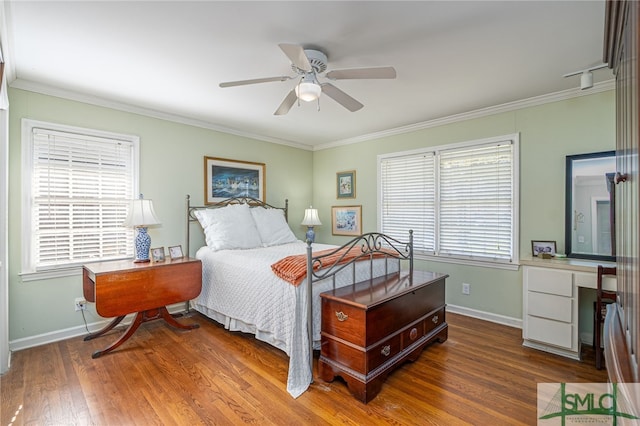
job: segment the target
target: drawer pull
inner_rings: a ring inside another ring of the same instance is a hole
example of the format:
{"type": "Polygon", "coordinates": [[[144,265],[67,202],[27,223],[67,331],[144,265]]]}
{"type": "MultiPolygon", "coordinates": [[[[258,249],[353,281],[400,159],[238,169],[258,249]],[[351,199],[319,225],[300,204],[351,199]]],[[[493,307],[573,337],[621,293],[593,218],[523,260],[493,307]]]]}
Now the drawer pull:
{"type": "Polygon", "coordinates": [[[382,348],[381,353],[384,356],[389,356],[391,351],[390,345],[387,345],[382,348]]]}
{"type": "Polygon", "coordinates": [[[342,322],[347,320],[348,319],[348,315],[340,311],[341,312],[336,312],[336,316],[338,320],[342,322]]]}
{"type": "Polygon", "coordinates": [[[417,336],[418,332],[416,328],[412,328],[410,332],[409,336],[411,340],[415,340],[417,336]]]}
{"type": "Polygon", "coordinates": [[[437,324],[439,319],[438,315],[436,315],[432,317],[432,322],[435,324],[437,324]]]}

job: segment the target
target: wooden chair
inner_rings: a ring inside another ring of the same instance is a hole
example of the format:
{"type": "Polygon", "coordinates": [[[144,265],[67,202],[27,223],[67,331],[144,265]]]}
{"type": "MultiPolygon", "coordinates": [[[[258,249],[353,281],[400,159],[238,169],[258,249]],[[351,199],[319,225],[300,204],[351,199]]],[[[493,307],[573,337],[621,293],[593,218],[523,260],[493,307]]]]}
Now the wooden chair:
{"type": "Polygon", "coordinates": [[[595,363],[598,370],[602,368],[603,351],[602,347],[602,327],[606,313],[606,306],[611,303],[615,303],[617,296],[616,292],[608,291],[602,289],[603,276],[610,275],[614,276],[617,274],[616,267],[605,267],[601,265],[598,265],[597,270],[597,295],[596,302],[594,302],[594,340],[593,344],[595,353],[595,363]]]}

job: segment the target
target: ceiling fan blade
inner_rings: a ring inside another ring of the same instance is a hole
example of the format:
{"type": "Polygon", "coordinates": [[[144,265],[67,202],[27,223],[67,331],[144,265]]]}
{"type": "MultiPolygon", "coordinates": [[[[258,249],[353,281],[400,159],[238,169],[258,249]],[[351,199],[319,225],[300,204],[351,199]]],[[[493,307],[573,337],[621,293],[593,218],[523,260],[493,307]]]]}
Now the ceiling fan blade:
{"type": "Polygon", "coordinates": [[[296,96],[295,90],[291,90],[289,93],[278,108],[274,113],[274,115],[284,115],[288,113],[288,112],[295,103],[297,99],[297,94],[296,96]]]}
{"type": "Polygon", "coordinates": [[[226,82],[224,82],[219,84],[219,87],[223,88],[237,86],[254,84],[261,83],[277,81],[284,81],[292,79],[292,77],[286,76],[280,76],[278,77],[271,77],[255,79],[226,82]]]}
{"type": "Polygon", "coordinates": [[[324,83],[320,86],[322,87],[322,92],[333,99],[340,104],[350,111],[354,112],[365,106],[355,99],[336,87],[329,83],[324,83]]]}
{"type": "Polygon", "coordinates": [[[396,78],[396,70],[392,67],[377,67],[375,68],[360,68],[336,70],[326,73],[326,77],[333,80],[346,79],[391,79],[396,78]]]}
{"type": "Polygon", "coordinates": [[[306,72],[312,71],[311,65],[301,45],[291,44],[282,43],[278,45],[285,54],[297,68],[306,72]]]}

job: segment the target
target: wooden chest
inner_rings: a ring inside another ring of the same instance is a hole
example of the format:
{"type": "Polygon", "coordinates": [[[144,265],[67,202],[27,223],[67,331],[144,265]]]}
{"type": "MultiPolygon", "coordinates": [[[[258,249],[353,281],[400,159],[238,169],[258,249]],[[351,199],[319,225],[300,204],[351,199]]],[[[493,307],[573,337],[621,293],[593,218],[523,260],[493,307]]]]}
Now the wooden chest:
{"type": "Polygon", "coordinates": [[[448,328],[445,318],[445,280],[447,275],[432,272],[414,271],[412,275],[405,271],[385,278],[378,278],[321,294],[322,303],[321,354],[319,361],[319,374],[322,379],[329,382],[339,375],[346,381],[351,393],[365,404],[376,396],[388,374],[403,362],[416,360],[424,347],[434,341],[444,342],[448,336],[448,328]]]}

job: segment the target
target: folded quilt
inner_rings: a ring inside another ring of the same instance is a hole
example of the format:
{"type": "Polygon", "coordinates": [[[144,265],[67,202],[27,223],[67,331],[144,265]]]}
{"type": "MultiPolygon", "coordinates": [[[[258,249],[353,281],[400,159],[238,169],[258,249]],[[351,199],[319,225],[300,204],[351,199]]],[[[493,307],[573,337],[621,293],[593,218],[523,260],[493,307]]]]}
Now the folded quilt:
{"type": "MultiPolygon", "coordinates": [[[[314,262],[313,267],[314,271],[324,267],[329,267],[348,263],[360,259],[365,260],[387,256],[397,257],[398,253],[394,251],[383,249],[379,251],[363,251],[363,248],[359,246],[353,246],[349,248],[343,248],[339,250],[331,249],[320,251],[312,254],[314,258],[322,257],[322,262],[314,262]]],[[[306,278],[307,272],[307,254],[288,256],[271,265],[272,271],[280,278],[296,286],[297,286],[306,278]]]]}

